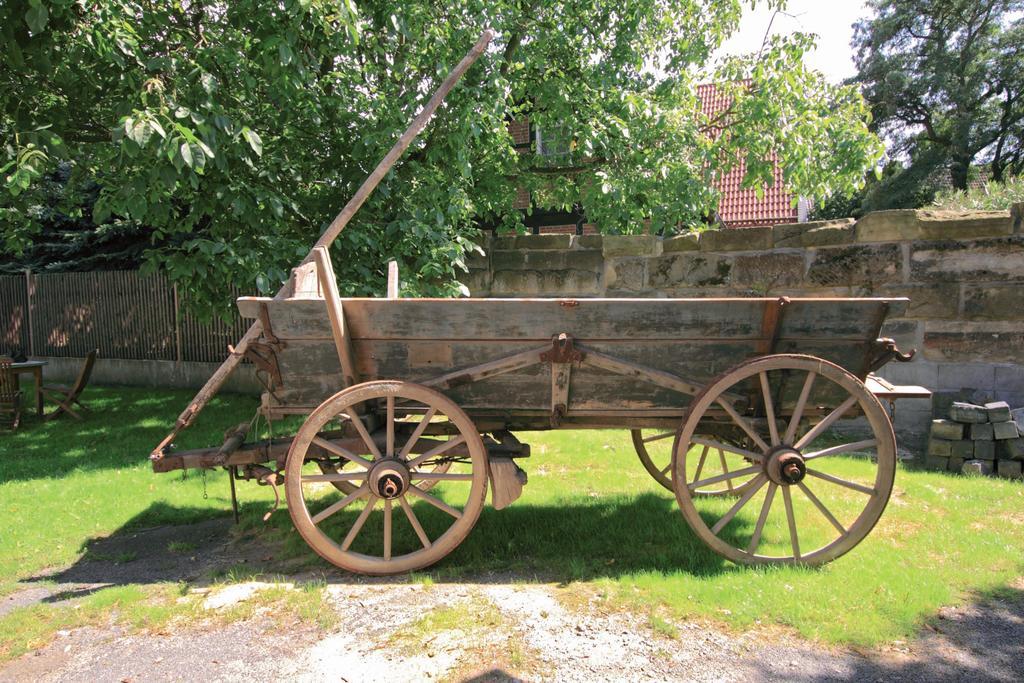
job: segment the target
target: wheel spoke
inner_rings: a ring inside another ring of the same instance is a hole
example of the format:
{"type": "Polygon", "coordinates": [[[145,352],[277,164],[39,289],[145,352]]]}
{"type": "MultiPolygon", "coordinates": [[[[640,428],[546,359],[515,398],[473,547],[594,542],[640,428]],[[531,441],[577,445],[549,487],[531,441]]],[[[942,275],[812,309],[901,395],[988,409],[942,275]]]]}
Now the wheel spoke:
{"type": "Polygon", "coordinates": [[[365,479],[367,475],[367,471],[360,471],[358,472],[340,472],[311,475],[302,475],[302,483],[345,481],[356,481],[365,479]]]}
{"type": "Polygon", "coordinates": [[[701,437],[692,437],[691,443],[700,445],[736,454],[754,461],[758,462],[762,461],[762,455],[754,452],[731,445],[708,439],[701,437]]]}
{"type": "Polygon", "coordinates": [[[399,459],[405,459],[427,427],[438,410],[431,406],[404,445],[399,455],[399,459]]]}
{"type": "Polygon", "coordinates": [[[851,396],[831,412],[820,422],[804,435],[794,446],[798,450],[808,444],[811,443],[849,410],[857,401],[857,396],[851,396]]]}
{"type": "Polygon", "coordinates": [[[762,473],[755,479],[750,488],[733,506],[711,529],[711,533],[715,536],[732,520],[742,507],[757,493],[767,480],[766,476],[762,473]]]}
{"type": "Polygon", "coordinates": [[[847,531],[843,526],[811,491],[802,480],[796,484],[800,489],[822,514],[842,535],[846,535],[847,531]]]}
{"type": "Polygon", "coordinates": [[[771,446],[776,446],[780,444],[777,425],[775,421],[775,413],[768,380],[766,372],[763,371],[759,373],[761,386],[771,442],[771,446]]]}
{"type": "Polygon", "coordinates": [[[735,423],[747,434],[762,451],[766,451],[770,448],[751,426],[748,421],[739,414],[732,405],[723,399],[719,398],[717,402],[730,416],[735,423]]]}
{"type": "Polygon", "coordinates": [[[314,525],[318,524],[322,521],[350,504],[356,500],[365,496],[369,493],[368,487],[365,483],[354,491],[340,500],[334,503],[310,518],[314,525]]]}
{"type": "Polygon", "coordinates": [[[790,535],[791,544],[794,557],[797,560],[801,559],[797,530],[793,508],[791,494],[789,486],[783,486],[782,490],[787,519],[790,535]]]}
{"type": "Polygon", "coordinates": [[[690,483],[688,487],[690,491],[715,483],[757,472],[762,472],[762,468],[759,464],[739,470],[737,470],[690,483]]]}
{"type": "Polygon", "coordinates": [[[451,473],[429,472],[410,472],[410,478],[413,480],[438,481],[472,481],[474,477],[471,473],[451,473]]]}
{"type": "Polygon", "coordinates": [[[392,457],[394,453],[395,427],[395,400],[393,394],[386,397],[386,447],[385,452],[387,457],[392,457]]]}
{"type": "Polygon", "coordinates": [[[747,551],[751,555],[755,554],[759,546],[761,537],[772,503],[778,485],[774,483],[769,483],[768,489],[762,507],[760,514],[756,523],[752,538],[748,546],[747,551]]]}
{"type": "Polygon", "coordinates": [[[432,544],[407,500],[406,496],[402,496],[399,500],[400,504],[410,523],[420,540],[424,548],[429,548],[432,544]]]}
{"type": "Polygon", "coordinates": [[[870,439],[861,441],[838,445],[803,455],[803,459],[807,461],[818,458],[843,453],[859,451],[877,446],[877,439],[870,439]]]}
{"type": "Polygon", "coordinates": [[[344,458],[368,470],[372,467],[372,463],[365,459],[352,453],[345,449],[331,442],[319,437],[313,437],[311,443],[316,445],[336,455],[344,458]]]}
{"type": "Polygon", "coordinates": [[[816,376],[815,372],[809,370],[797,402],[795,406],[783,441],[787,444],[792,444],[794,440],[807,401],[816,376]]]}
{"type": "Polygon", "coordinates": [[[867,487],[860,484],[848,481],[820,471],[807,468],[806,473],[826,481],[857,491],[869,495],[874,495],[876,492],[874,488],[867,487]]]}
{"type": "MultiPolygon", "coordinates": [[[[724,453],[721,449],[718,449],[719,458],[723,472],[724,474],[729,472],[724,453]]],[[[733,491],[733,486],[731,478],[726,480],[726,485],[729,492],[733,491]]]]}
{"type": "Polygon", "coordinates": [[[341,545],[341,549],[343,552],[347,551],[358,535],[376,504],[378,498],[371,495],[370,500],[364,508],[349,531],[341,545]]]}
{"type": "Polygon", "coordinates": [[[663,475],[668,475],[668,474],[672,467],[672,461],[670,460],[667,466],[663,468],[660,472],[663,475]]]}
{"type": "MultiPolygon", "coordinates": [[[[708,453],[709,449],[709,445],[705,444],[701,453],[695,475],[694,479],[697,480],[699,479],[703,469],[706,462],[706,457],[708,453]]],[[[685,481],[685,475],[684,478],[685,481]]]]}
{"type": "Polygon", "coordinates": [[[447,513],[456,519],[462,518],[462,513],[439,499],[427,493],[415,486],[409,486],[408,493],[420,498],[437,508],[447,513]]]}
{"type": "Polygon", "coordinates": [[[407,463],[408,469],[413,469],[430,458],[445,452],[450,449],[465,442],[465,437],[461,434],[442,443],[429,451],[420,455],[407,463]]]}
{"type": "Polygon", "coordinates": [[[666,432],[642,439],[642,443],[648,443],[668,438],[675,436],[676,432],[666,432]]]}
{"type": "Polygon", "coordinates": [[[384,516],[383,539],[383,556],[385,561],[390,561],[392,552],[392,499],[384,499],[384,516]]]}
{"type": "Polygon", "coordinates": [[[378,447],[369,434],[360,416],[352,409],[349,413],[350,421],[356,429],[360,436],[371,453],[378,459],[382,457],[378,447]]]}

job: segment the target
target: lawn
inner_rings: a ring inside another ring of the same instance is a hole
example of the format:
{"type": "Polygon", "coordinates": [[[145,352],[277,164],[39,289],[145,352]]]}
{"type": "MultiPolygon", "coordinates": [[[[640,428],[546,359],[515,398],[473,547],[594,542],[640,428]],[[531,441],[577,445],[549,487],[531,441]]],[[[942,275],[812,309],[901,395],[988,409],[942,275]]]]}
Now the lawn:
{"type": "MultiPolygon", "coordinates": [[[[942,606],[996,593],[1024,571],[1024,487],[1021,483],[899,469],[889,508],[874,531],[853,552],[822,568],[746,568],[733,565],[707,550],[686,526],[672,494],[655,483],[638,462],[626,430],[520,434],[533,448],[533,456],[522,464],[531,477],[521,499],[504,511],[487,508],[467,540],[447,559],[424,574],[397,580],[436,582],[489,580],[495,572],[510,580],[559,582],[579,588],[571,594],[596,597],[610,609],[632,609],[652,615],[652,624],[668,619],[700,618],[738,627],[779,624],[826,643],[869,645],[910,637],[942,606]]],[[[191,392],[92,387],[85,398],[94,411],[83,421],[28,422],[19,433],[0,435],[0,595],[20,590],[32,576],[79,561],[92,539],[158,525],[187,524],[231,514],[225,473],[152,474],[147,457],[191,396],[191,392]]],[[[256,533],[279,548],[273,561],[322,568],[328,581],[351,579],[313,556],[292,529],[286,509],[277,511],[266,525],[262,520],[273,499],[268,488],[242,483],[239,490],[244,509],[241,531],[256,533]]],[[[215,400],[178,444],[181,448],[220,444],[224,430],[252,416],[256,399],[226,395],[215,400]]],[[[110,588],[113,597],[95,593],[89,610],[155,595],[180,595],[188,586],[171,588],[161,575],[146,586],[110,588]]],[[[40,611],[61,609],[47,605],[18,609],[0,618],[0,655],[4,655],[3,637],[13,637],[28,619],[41,624],[40,611]]],[[[743,513],[751,524],[760,506],[752,503],[743,513]]],[[[785,538],[783,529],[766,529],[765,538],[785,538]]],[[[281,565],[267,565],[265,573],[279,572],[281,565]]],[[[859,463],[851,461],[844,471],[855,471],[859,463]]],[[[712,500],[707,509],[728,504],[712,500]]],[[[20,650],[8,644],[7,656],[20,650]]]]}

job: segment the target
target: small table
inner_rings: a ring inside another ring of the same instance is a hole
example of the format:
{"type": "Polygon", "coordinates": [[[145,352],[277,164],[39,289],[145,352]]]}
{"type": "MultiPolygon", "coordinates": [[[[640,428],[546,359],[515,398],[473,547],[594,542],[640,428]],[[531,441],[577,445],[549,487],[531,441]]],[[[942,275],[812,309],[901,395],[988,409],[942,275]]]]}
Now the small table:
{"type": "Polygon", "coordinates": [[[36,405],[36,412],[38,416],[42,416],[44,411],[43,406],[42,379],[42,370],[43,366],[47,365],[47,361],[37,360],[32,360],[28,361],[11,363],[11,369],[14,374],[26,374],[30,373],[34,376],[36,405]]]}

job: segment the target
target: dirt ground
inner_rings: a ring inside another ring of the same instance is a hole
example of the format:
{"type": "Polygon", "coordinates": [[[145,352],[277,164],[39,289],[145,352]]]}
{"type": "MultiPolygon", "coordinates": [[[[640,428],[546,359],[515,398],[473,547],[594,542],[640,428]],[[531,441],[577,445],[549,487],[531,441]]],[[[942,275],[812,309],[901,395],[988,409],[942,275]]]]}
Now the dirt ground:
{"type": "MultiPolygon", "coordinates": [[[[379,582],[338,575],[327,587],[326,608],[336,610],[337,622],[328,630],[300,620],[283,626],[264,613],[226,625],[199,624],[164,634],[131,634],[117,627],[77,629],[59,633],[53,643],[0,668],[0,681],[278,681],[504,681],[527,680],[586,681],[937,681],[941,680],[1024,681],[1024,578],[1018,580],[1005,599],[943,610],[915,640],[869,651],[823,647],[774,628],[735,633],[706,623],[682,621],[654,630],[646,615],[603,611],[557,584],[517,583],[514,577],[486,576],[469,582],[420,585],[402,578],[379,582]],[[441,608],[460,614],[488,613],[476,626],[426,629],[416,625],[441,608]]],[[[227,522],[217,520],[193,526],[152,529],[97,542],[82,561],[48,578],[57,584],[33,585],[0,599],[0,613],[40,601],[69,604],[101,586],[185,578],[201,588],[209,573],[250,560],[263,551],[255,543],[225,543],[227,522]],[[186,536],[196,549],[180,557],[163,552],[169,542],[186,536]],[[135,554],[131,562],[112,561],[127,551],[135,554]]],[[[259,583],[206,593],[211,610],[223,609],[258,592],[259,583]]]]}

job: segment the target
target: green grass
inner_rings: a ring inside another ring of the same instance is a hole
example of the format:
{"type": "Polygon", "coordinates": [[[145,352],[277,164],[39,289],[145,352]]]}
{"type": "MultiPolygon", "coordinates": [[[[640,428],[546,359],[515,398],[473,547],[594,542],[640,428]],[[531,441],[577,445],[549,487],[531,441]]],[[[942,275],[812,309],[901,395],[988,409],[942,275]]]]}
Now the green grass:
{"type": "MultiPolygon", "coordinates": [[[[868,645],[910,637],[942,606],[997,593],[1024,572],[1024,487],[1019,482],[900,470],[890,505],[876,529],[850,554],[823,568],[743,568],[726,562],[708,550],[685,525],[672,494],[653,482],[636,459],[626,430],[519,434],[533,446],[533,457],[521,463],[531,476],[521,499],[504,511],[486,508],[474,530],[456,552],[434,568],[397,580],[421,583],[443,592],[446,581],[474,581],[493,572],[527,581],[555,581],[568,587],[565,600],[651,615],[650,628],[670,638],[671,619],[711,619],[731,626],[781,625],[823,642],[868,645]]],[[[0,593],[17,590],[42,572],[72,565],[87,555],[92,540],[160,525],[188,524],[231,514],[225,473],[209,472],[205,487],[199,473],[152,474],[147,457],[191,396],[190,391],[90,388],[85,398],[94,411],[85,421],[28,422],[18,433],[0,438],[0,593]]],[[[320,561],[293,531],[286,509],[275,513],[268,524],[261,522],[273,499],[268,488],[239,483],[244,523],[236,533],[258,535],[275,548],[269,565],[222,577],[225,582],[300,568],[323,568],[329,581],[351,579],[320,561]]],[[[179,448],[219,444],[225,429],[251,417],[256,400],[222,395],[180,439],[179,448]]],[[[22,629],[41,634],[70,622],[64,607],[42,605],[14,611],[0,619],[0,640],[22,629]]],[[[124,601],[174,610],[160,601],[172,590],[155,575],[150,585],[118,587],[124,601]]],[[[786,526],[773,518],[765,529],[765,544],[786,546],[786,526]]],[[[304,596],[288,592],[298,614],[316,612],[316,589],[304,596]]],[[[864,462],[837,458],[836,471],[854,478],[864,462]]],[[[755,499],[734,524],[751,525],[760,507],[755,499]]],[[[166,546],[167,554],[195,554],[186,540],[166,546]]],[[[701,509],[721,512],[724,501],[709,501],[701,509]]],[[[104,560],[131,564],[135,559],[126,554],[104,560]]],[[[18,642],[44,642],[42,634],[18,642]]],[[[407,529],[396,527],[396,544],[407,529]]]]}

